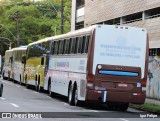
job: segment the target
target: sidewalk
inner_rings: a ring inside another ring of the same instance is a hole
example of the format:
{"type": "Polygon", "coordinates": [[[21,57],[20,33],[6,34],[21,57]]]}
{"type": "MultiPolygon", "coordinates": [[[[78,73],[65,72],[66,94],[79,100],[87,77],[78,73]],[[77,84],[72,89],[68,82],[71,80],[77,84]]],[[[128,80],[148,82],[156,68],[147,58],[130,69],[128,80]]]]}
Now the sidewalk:
{"type": "Polygon", "coordinates": [[[146,98],[145,101],[146,103],[150,103],[158,105],[160,105],[160,100],[153,99],[149,98],[146,98]]]}

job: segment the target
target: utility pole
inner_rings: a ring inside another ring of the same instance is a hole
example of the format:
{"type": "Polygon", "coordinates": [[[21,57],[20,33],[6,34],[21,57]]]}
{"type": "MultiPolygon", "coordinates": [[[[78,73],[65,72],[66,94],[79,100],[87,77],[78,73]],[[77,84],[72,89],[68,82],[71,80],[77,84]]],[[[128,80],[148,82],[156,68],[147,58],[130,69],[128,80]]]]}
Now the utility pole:
{"type": "Polygon", "coordinates": [[[17,47],[21,46],[20,45],[20,41],[19,30],[19,14],[18,16],[19,11],[16,11],[15,14],[16,28],[16,33],[17,43],[17,47]]]}
{"type": "Polygon", "coordinates": [[[61,34],[65,33],[64,32],[64,14],[63,16],[64,10],[64,0],[62,0],[61,3],[61,27],[60,25],[61,29],[61,34]]]}

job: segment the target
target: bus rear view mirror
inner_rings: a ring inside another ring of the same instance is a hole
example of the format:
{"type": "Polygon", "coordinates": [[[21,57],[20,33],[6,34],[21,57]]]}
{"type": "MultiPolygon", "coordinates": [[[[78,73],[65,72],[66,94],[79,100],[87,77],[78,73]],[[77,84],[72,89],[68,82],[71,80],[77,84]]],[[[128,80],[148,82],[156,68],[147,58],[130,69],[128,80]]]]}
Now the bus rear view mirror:
{"type": "Polygon", "coordinates": [[[41,60],[41,65],[44,65],[44,57],[42,57],[41,60]]]}
{"type": "Polygon", "coordinates": [[[9,62],[12,63],[13,62],[13,58],[12,55],[9,59],[9,62]]]}

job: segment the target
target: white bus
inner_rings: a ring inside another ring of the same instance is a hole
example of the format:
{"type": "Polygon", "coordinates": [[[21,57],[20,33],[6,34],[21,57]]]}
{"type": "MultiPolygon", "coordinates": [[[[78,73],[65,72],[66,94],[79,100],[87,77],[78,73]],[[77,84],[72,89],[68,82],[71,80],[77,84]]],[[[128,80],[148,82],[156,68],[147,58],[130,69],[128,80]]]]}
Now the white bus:
{"type": "Polygon", "coordinates": [[[148,44],[147,33],[145,29],[132,27],[109,25],[95,25],[90,27],[79,30],[62,35],[53,37],[51,48],[51,53],[49,59],[49,63],[47,75],[46,74],[44,85],[44,90],[48,90],[50,95],[57,93],[68,97],[69,104],[74,105],[78,105],[82,101],[98,101],[103,103],[107,103],[111,107],[115,107],[121,110],[127,110],[129,103],[143,104],[145,100],[145,87],[147,77],[148,53],[148,44]]]}
{"type": "Polygon", "coordinates": [[[12,61],[11,74],[10,78],[15,82],[20,82],[18,83],[23,84],[25,83],[23,78],[24,76],[24,64],[22,64],[22,56],[25,56],[26,54],[27,46],[20,46],[22,47],[13,48],[12,51],[12,61]]]}
{"type": "Polygon", "coordinates": [[[11,61],[12,53],[12,48],[11,50],[7,50],[5,53],[4,62],[2,75],[4,80],[10,79],[10,75],[12,63],[11,61]]]}

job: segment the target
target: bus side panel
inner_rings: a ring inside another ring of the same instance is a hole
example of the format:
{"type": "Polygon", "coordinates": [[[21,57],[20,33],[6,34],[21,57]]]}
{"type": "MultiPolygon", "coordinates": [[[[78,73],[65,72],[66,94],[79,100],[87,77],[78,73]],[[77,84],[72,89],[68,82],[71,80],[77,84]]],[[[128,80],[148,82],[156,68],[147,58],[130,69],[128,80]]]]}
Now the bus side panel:
{"type": "Polygon", "coordinates": [[[27,59],[26,66],[27,81],[26,83],[32,85],[36,86],[35,85],[36,74],[37,76],[38,74],[37,67],[39,66],[41,62],[41,58],[39,57],[34,57],[36,58],[31,58],[27,59]]]}
{"type": "Polygon", "coordinates": [[[68,89],[69,83],[71,80],[72,84],[76,83],[77,85],[78,91],[79,97],[78,95],[79,100],[85,100],[85,96],[86,74],[86,66],[87,60],[86,56],[82,57],[83,58],[76,56],[78,57],[68,57],[64,59],[63,57],[58,58],[54,57],[51,57],[50,60],[49,64],[49,68],[45,82],[45,89],[48,89],[48,83],[47,79],[51,78],[52,88],[51,90],[56,93],[66,96],[68,96],[68,89]]]}

